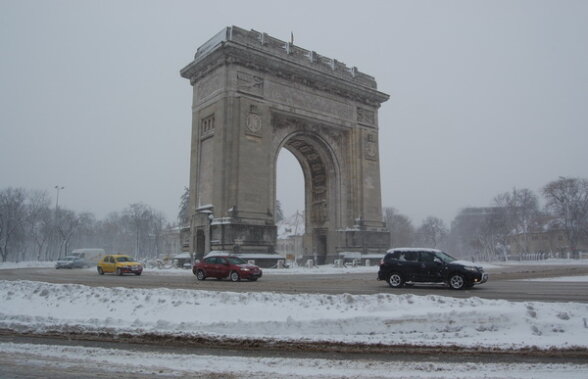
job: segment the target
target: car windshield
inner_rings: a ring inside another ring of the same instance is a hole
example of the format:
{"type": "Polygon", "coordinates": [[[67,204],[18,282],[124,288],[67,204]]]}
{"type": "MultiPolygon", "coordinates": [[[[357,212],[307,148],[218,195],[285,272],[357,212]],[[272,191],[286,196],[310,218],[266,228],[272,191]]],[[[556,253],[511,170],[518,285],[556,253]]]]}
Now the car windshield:
{"type": "Polygon", "coordinates": [[[449,263],[455,261],[456,259],[448,254],[444,252],[437,252],[436,255],[438,257],[446,263],[449,263]]]}
{"type": "Polygon", "coordinates": [[[244,260],[240,258],[236,257],[227,257],[227,260],[232,264],[240,265],[241,264],[245,264],[248,263],[244,260]]]}
{"type": "Polygon", "coordinates": [[[61,259],[64,261],[69,261],[74,260],[74,257],[65,257],[61,259]]]}
{"type": "Polygon", "coordinates": [[[130,257],[126,256],[121,256],[123,257],[118,257],[116,258],[117,262],[131,262],[134,260],[130,257]]]}

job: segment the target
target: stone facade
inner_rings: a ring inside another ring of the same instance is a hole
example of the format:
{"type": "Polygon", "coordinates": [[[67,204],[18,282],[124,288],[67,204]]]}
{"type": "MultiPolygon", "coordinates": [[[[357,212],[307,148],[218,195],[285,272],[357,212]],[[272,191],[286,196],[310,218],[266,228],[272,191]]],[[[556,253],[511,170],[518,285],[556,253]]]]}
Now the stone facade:
{"type": "Polygon", "coordinates": [[[224,29],[197,50],[194,61],[181,70],[182,77],[189,79],[193,87],[191,167],[190,171],[191,249],[198,258],[210,250],[230,250],[241,254],[274,252],[276,241],[276,228],[273,214],[276,200],[276,160],[281,148],[287,149],[299,160],[305,179],[305,226],[304,247],[306,256],[317,259],[319,263],[333,261],[342,250],[369,253],[384,251],[389,246],[389,235],[382,220],[378,139],[378,108],[389,96],[378,91],[374,78],[344,64],[253,30],[249,31],[233,26],[224,29]]]}

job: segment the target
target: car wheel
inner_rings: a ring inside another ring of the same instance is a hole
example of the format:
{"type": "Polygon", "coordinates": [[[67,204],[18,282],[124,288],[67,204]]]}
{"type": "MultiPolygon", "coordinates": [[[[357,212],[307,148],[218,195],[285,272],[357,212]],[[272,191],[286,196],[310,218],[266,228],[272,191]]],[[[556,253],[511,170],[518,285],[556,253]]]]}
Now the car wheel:
{"type": "Polygon", "coordinates": [[[198,280],[205,280],[206,277],[203,271],[202,270],[198,270],[196,273],[196,276],[198,280]]]}
{"type": "Polygon", "coordinates": [[[459,290],[465,288],[466,284],[464,277],[460,274],[453,274],[452,276],[451,274],[449,281],[449,285],[452,289],[457,290],[459,290]]]}
{"type": "Polygon", "coordinates": [[[116,275],[122,276],[122,274],[123,274],[121,269],[119,268],[117,268],[116,271],[116,275]]]}
{"type": "Polygon", "coordinates": [[[230,280],[234,282],[240,281],[240,277],[238,273],[234,271],[232,271],[229,275],[230,280]]]}
{"type": "Polygon", "coordinates": [[[99,274],[100,275],[104,275],[104,272],[102,268],[100,267],[98,267],[97,270],[99,274]]]}
{"type": "Polygon", "coordinates": [[[393,273],[392,273],[388,279],[388,283],[390,287],[394,288],[398,288],[402,287],[403,283],[403,280],[401,275],[395,272],[393,273]]]}

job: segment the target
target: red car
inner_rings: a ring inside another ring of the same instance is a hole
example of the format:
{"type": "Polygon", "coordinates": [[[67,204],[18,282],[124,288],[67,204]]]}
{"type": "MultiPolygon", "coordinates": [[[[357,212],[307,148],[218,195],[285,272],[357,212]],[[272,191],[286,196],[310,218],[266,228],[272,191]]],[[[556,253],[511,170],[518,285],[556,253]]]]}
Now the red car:
{"type": "Polygon", "coordinates": [[[262,276],[262,270],[256,265],[249,264],[244,260],[236,256],[213,256],[204,258],[202,261],[194,264],[192,271],[198,280],[203,280],[209,277],[214,277],[218,279],[227,278],[234,282],[240,281],[242,279],[247,279],[251,281],[255,281],[262,276]]]}

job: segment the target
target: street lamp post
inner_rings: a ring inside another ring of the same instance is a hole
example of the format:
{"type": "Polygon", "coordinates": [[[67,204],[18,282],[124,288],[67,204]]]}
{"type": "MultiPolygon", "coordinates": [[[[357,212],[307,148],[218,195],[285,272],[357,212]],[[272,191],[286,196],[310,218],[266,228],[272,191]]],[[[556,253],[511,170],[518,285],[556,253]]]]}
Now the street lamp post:
{"type": "Polygon", "coordinates": [[[56,189],[56,213],[58,208],[59,195],[59,191],[64,189],[66,187],[62,186],[57,186],[53,187],[56,189]]]}

